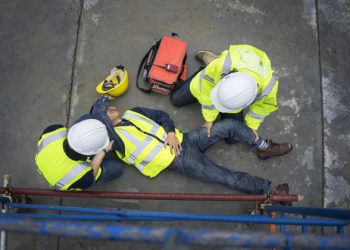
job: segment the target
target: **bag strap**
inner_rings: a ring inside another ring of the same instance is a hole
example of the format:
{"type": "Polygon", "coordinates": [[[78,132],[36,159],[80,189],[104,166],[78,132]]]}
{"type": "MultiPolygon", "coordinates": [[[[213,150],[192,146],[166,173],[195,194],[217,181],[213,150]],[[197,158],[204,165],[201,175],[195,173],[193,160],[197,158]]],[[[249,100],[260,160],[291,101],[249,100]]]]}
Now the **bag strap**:
{"type": "MultiPolygon", "coordinates": [[[[139,77],[141,70],[142,66],[145,64],[146,60],[151,52],[153,51],[153,58],[151,63],[150,61],[150,66],[153,63],[155,55],[158,49],[161,39],[155,43],[149,50],[146,54],[141,61],[140,65],[139,66],[136,80],[136,84],[137,88],[146,93],[151,93],[151,86],[149,89],[143,88],[139,85],[139,77]]],[[[150,69],[145,69],[148,70],[150,69]]]]}

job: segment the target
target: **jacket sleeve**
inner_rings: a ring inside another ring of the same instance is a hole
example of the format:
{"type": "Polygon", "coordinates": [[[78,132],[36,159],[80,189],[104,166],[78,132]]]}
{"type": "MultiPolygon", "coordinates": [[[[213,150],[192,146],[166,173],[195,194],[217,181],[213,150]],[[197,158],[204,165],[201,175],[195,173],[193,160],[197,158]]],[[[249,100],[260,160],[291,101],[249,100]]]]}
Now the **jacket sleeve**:
{"type": "Polygon", "coordinates": [[[71,185],[68,189],[69,190],[73,190],[77,191],[86,189],[93,185],[94,181],[94,179],[93,170],[91,170],[88,172],[78,180],[71,185]]]}
{"type": "Polygon", "coordinates": [[[264,120],[266,116],[267,116],[274,111],[278,109],[277,102],[278,81],[276,81],[275,85],[271,91],[265,96],[260,99],[257,99],[254,103],[250,105],[249,110],[245,116],[245,122],[246,124],[249,128],[257,130],[264,120]]]}
{"type": "Polygon", "coordinates": [[[152,109],[141,107],[136,107],[132,109],[131,110],[141,114],[149,118],[154,121],[160,125],[164,127],[164,128],[167,133],[176,131],[175,130],[175,126],[173,120],[171,119],[170,118],[168,113],[164,111],[160,110],[152,109]]]}
{"type": "Polygon", "coordinates": [[[44,134],[52,132],[60,128],[63,128],[64,126],[60,124],[53,124],[55,125],[51,125],[44,129],[44,130],[40,136],[39,139],[39,141],[44,134]]]}
{"type": "Polygon", "coordinates": [[[215,107],[212,102],[210,94],[212,90],[218,83],[221,79],[221,77],[225,60],[229,50],[224,50],[218,58],[214,59],[211,63],[207,65],[205,69],[201,71],[201,75],[199,75],[199,86],[200,96],[198,100],[201,105],[201,109],[203,117],[204,117],[205,121],[211,122],[215,121],[218,115],[219,115],[219,111],[215,107]]]}
{"type": "Polygon", "coordinates": [[[100,112],[106,112],[108,107],[110,104],[110,102],[107,96],[105,95],[104,95],[98,99],[93,105],[93,106],[91,107],[90,114],[95,115],[93,114],[98,114],[100,112]]]}
{"type": "Polygon", "coordinates": [[[113,146],[113,150],[117,150],[124,153],[125,149],[124,144],[115,131],[112,123],[110,119],[107,114],[107,109],[110,104],[110,102],[107,96],[105,95],[104,95],[97,100],[91,108],[90,113],[92,117],[89,117],[96,119],[100,121],[106,126],[107,130],[110,140],[114,140],[113,146]]]}

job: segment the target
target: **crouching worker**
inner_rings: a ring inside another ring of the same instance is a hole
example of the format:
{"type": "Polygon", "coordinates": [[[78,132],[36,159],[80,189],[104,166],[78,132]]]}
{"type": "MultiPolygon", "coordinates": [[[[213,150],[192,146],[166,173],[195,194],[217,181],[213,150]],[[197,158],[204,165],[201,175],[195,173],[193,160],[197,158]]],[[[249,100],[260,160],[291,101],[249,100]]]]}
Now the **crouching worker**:
{"type": "MultiPolygon", "coordinates": [[[[260,144],[262,140],[256,137],[253,131],[241,122],[231,119],[226,119],[215,123],[212,129],[211,137],[208,137],[206,128],[201,127],[187,133],[183,133],[174,127],[174,123],[166,112],[159,110],[137,107],[127,110],[122,116],[117,108],[109,105],[108,97],[104,96],[96,102],[92,109],[94,111],[94,106],[103,102],[105,113],[114,124],[113,147],[116,151],[117,156],[128,164],[135,166],[143,175],[153,178],[166,169],[170,170],[205,181],[223,184],[233,189],[252,194],[288,194],[289,188],[287,184],[282,184],[278,185],[269,180],[254,176],[246,173],[233,170],[234,166],[226,168],[215,163],[208,158],[204,153],[206,149],[215,144],[222,139],[233,138],[254,147],[260,144]]],[[[110,124],[106,128],[111,127],[110,124]]]]}
{"type": "MultiPolygon", "coordinates": [[[[196,58],[202,62],[205,67],[196,72],[190,77],[172,94],[171,99],[172,103],[176,106],[181,106],[195,102],[200,102],[202,115],[205,121],[202,126],[207,129],[208,136],[210,136],[213,125],[216,120],[229,118],[238,120],[244,122],[253,131],[257,138],[259,137],[258,129],[268,115],[277,109],[277,101],[278,81],[273,72],[270,60],[264,52],[250,45],[231,45],[228,50],[223,51],[219,57],[210,51],[202,50],[196,52],[196,58]],[[242,114],[244,109],[245,115],[242,114]]],[[[266,140],[258,147],[257,154],[260,159],[267,159],[273,156],[281,156],[287,154],[292,151],[292,144],[288,143],[282,144],[277,144],[270,140],[266,140]]],[[[235,143],[235,140],[225,139],[230,144],[235,143]]]]}
{"type": "Polygon", "coordinates": [[[124,163],[116,159],[105,158],[106,154],[112,150],[113,141],[110,141],[108,135],[105,124],[96,119],[87,119],[73,125],[67,132],[67,128],[62,125],[51,125],[44,130],[38,141],[38,150],[35,159],[38,171],[46,180],[52,189],[61,190],[82,190],[91,186],[95,183],[102,183],[116,178],[120,176],[124,168],[124,163]]]}

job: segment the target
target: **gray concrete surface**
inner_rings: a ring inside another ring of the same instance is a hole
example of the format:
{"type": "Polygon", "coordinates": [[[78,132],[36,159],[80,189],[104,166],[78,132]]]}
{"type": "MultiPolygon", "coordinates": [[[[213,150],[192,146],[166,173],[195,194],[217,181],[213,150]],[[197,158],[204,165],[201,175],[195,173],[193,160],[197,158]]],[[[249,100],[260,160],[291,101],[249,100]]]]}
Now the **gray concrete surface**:
{"type": "MultiPolygon", "coordinates": [[[[279,182],[289,182],[292,192],[305,195],[305,200],[297,204],[301,206],[350,208],[350,192],[349,152],[350,144],[349,119],[349,55],[350,3],[344,0],[264,1],[221,0],[163,1],[159,0],[107,1],[89,0],[81,1],[7,1],[1,1],[0,16],[0,75],[3,82],[0,86],[1,120],[1,154],[0,173],[13,175],[13,186],[46,188],[46,184],[37,173],[34,160],[37,139],[45,127],[55,123],[70,124],[81,115],[89,111],[91,104],[100,96],[93,90],[115,64],[124,64],[130,75],[130,86],[127,93],[113,102],[122,110],[136,106],[143,106],[167,110],[180,130],[187,131],[200,125],[202,121],[199,105],[195,104],[180,108],[173,108],[168,97],[157,94],[147,95],[137,90],[135,84],[136,72],[140,61],[150,46],[163,35],[177,32],[188,44],[188,63],[190,73],[200,66],[193,56],[195,50],[204,48],[219,53],[231,44],[251,44],[265,51],[269,56],[280,83],[278,99],[280,109],[269,116],[264,123],[260,132],[263,137],[272,138],[277,141],[288,141],[294,143],[294,151],[285,157],[260,161],[252,150],[243,145],[228,145],[221,142],[206,153],[215,161],[232,169],[248,172],[279,182]]],[[[118,180],[91,189],[96,190],[154,192],[238,193],[223,186],[205,183],[166,171],[152,180],[139,174],[136,169],[129,167],[118,180]]],[[[64,199],[34,198],[39,203],[87,206],[117,207],[148,210],[227,214],[245,213],[251,204],[214,202],[133,201],[64,199]]],[[[27,249],[29,241],[33,241],[32,249],[140,249],[145,246],[122,243],[59,239],[52,237],[19,236],[12,233],[9,238],[9,249],[27,249]]],[[[178,224],[193,227],[250,230],[246,226],[202,223],[178,224]]],[[[159,245],[148,248],[159,249],[159,245]]]]}

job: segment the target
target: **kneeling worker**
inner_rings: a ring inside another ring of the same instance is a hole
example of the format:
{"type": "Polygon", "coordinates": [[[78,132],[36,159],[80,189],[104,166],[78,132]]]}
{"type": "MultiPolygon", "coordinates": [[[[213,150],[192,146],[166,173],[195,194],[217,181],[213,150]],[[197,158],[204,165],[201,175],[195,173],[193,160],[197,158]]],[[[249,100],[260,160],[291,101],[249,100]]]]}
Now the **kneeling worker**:
{"type": "Polygon", "coordinates": [[[96,183],[101,183],[111,180],[120,176],[124,168],[124,164],[118,160],[105,158],[105,155],[112,150],[113,141],[110,141],[108,135],[105,124],[96,119],[87,119],[73,125],[67,132],[67,128],[62,125],[51,125],[44,130],[38,142],[38,150],[35,159],[38,171],[46,180],[51,187],[57,190],[82,190],[87,188],[96,183]]]}
{"type": "MultiPolygon", "coordinates": [[[[253,131],[257,138],[259,137],[258,129],[264,120],[269,114],[277,109],[277,99],[278,81],[273,72],[270,60],[264,52],[250,45],[231,45],[228,50],[223,51],[220,56],[218,56],[209,51],[203,50],[196,52],[196,58],[203,62],[205,68],[196,72],[184,82],[182,86],[173,92],[171,99],[172,103],[176,106],[181,106],[198,101],[201,105],[201,110],[205,122],[202,126],[206,128],[209,137],[216,118],[230,118],[239,120],[243,122],[243,110],[247,111],[244,117],[244,123],[253,131]]],[[[261,142],[257,151],[259,159],[266,159],[272,156],[280,156],[289,153],[292,149],[292,144],[288,143],[276,146],[271,140],[261,142]]],[[[230,143],[230,139],[225,141],[230,143]]]]}

